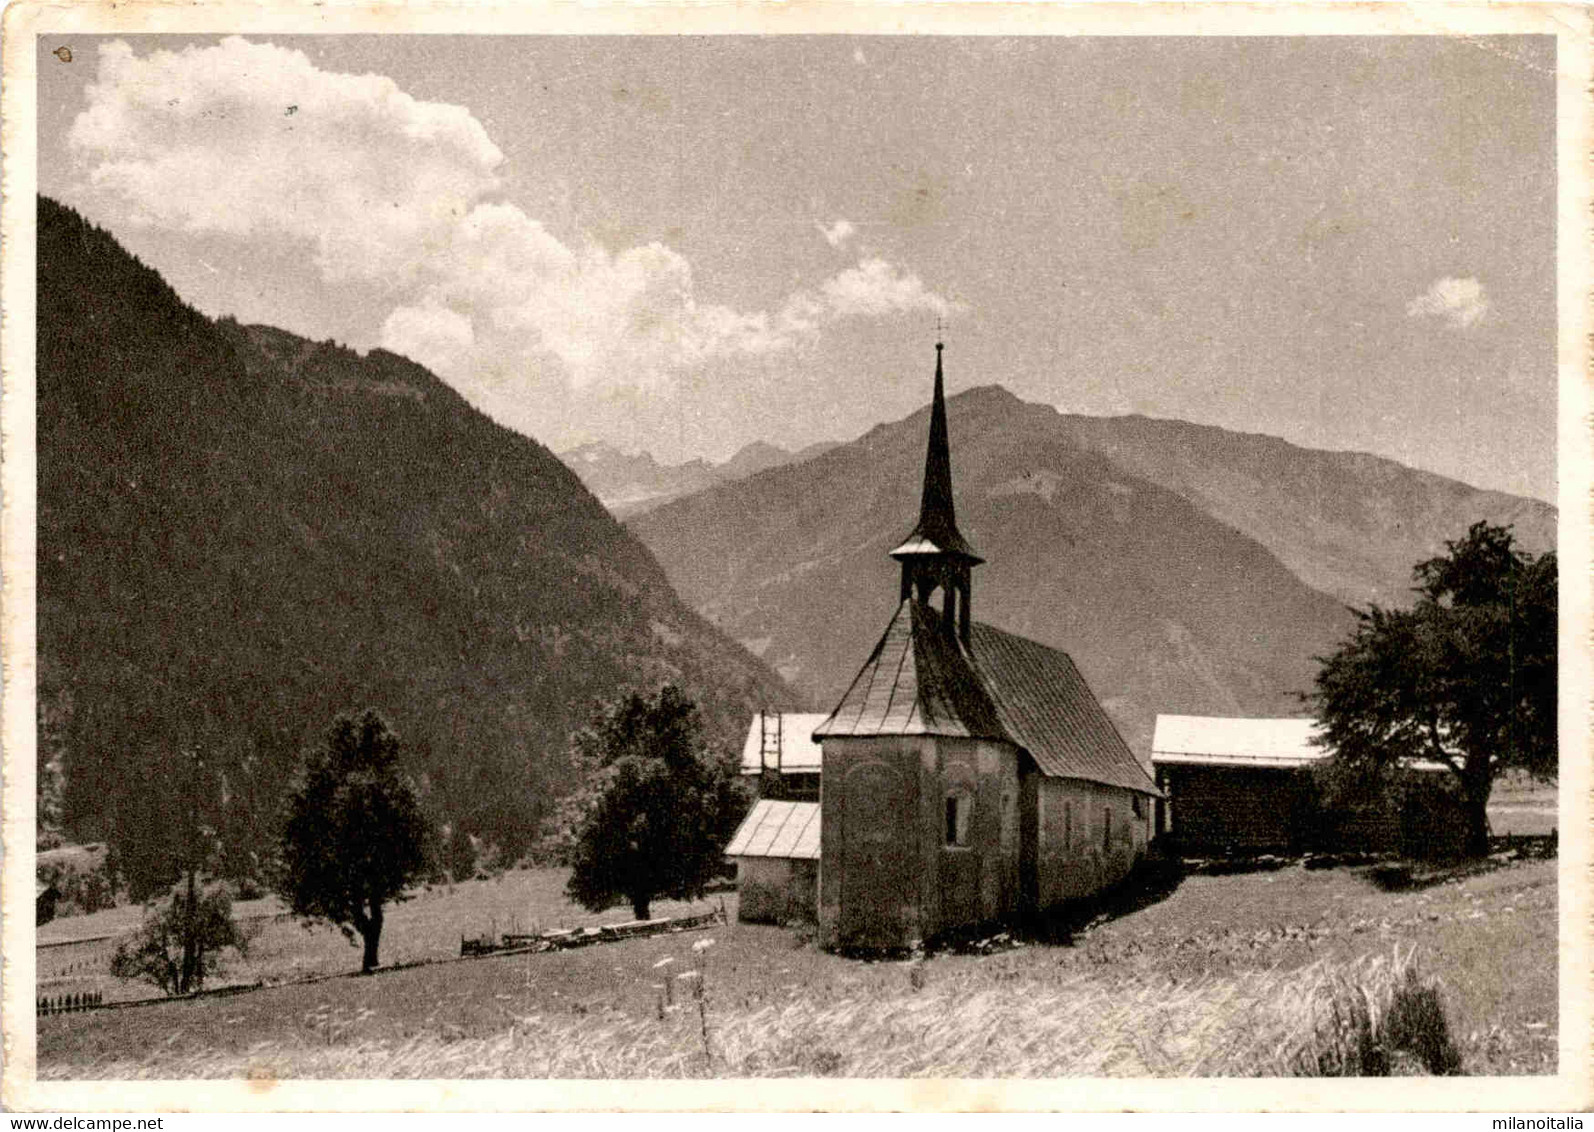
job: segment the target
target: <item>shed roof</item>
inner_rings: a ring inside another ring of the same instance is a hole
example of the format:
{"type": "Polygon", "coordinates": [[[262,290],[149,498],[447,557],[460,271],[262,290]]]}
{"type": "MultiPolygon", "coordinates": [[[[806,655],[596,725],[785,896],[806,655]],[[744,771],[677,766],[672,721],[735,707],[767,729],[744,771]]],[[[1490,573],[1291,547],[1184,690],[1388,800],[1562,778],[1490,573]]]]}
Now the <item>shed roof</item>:
{"type": "Polygon", "coordinates": [[[738,828],[724,852],[728,856],[795,858],[817,860],[820,856],[820,804],[812,802],[790,802],[764,799],[757,802],[738,828]]]}
{"type": "Polygon", "coordinates": [[[827,717],[822,713],[761,713],[753,715],[744,744],[740,765],[741,774],[755,774],[763,770],[763,746],[766,733],[773,739],[778,735],[779,755],[779,770],[790,773],[818,773],[821,769],[822,748],[813,740],[813,732],[827,717]]]}
{"type": "Polygon", "coordinates": [[[833,713],[816,731],[815,738],[884,735],[935,735],[1008,741],[1028,752],[1044,775],[1090,781],[1156,794],[1153,781],[1134,756],[1066,653],[976,622],[967,647],[941,628],[939,612],[911,599],[902,601],[881,639],[833,713]]]}
{"type": "Polygon", "coordinates": [[[1268,767],[1299,767],[1321,760],[1330,754],[1326,748],[1313,745],[1311,740],[1318,730],[1318,722],[1309,718],[1245,718],[1172,715],[1158,715],[1152,745],[1152,764],[1189,764],[1268,767]]]}

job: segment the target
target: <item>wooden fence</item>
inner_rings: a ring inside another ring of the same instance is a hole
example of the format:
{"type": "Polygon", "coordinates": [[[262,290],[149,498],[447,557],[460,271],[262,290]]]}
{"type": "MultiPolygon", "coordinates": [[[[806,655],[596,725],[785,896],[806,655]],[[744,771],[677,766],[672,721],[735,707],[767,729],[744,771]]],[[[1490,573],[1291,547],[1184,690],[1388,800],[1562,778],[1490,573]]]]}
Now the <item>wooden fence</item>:
{"type": "Polygon", "coordinates": [[[487,955],[509,951],[522,952],[538,952],[569,949],[600,943],[694,930],[725,921],[725,912],[722,906],[717,910],[691,917],[662,918],[598,926],[552,930],[539,933],[506,933],[497,937],[487,936],[476,938],[461,937],[461,957],[487,955]]]}
{"type": "Polygon", "coordinates": [[[103,991],[94,990],[74,993],[55,995],[41,995],[36,1002],[36,1014],[40,1016],[78,1012],[98,1008],[103,1005],[103,991]]]}

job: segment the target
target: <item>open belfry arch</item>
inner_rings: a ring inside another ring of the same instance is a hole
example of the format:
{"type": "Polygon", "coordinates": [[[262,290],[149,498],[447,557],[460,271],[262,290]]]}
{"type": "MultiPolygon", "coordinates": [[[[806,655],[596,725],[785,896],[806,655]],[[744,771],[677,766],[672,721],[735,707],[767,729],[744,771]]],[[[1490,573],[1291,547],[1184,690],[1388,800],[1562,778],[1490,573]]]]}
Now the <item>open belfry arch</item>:
{"type": "Polygon", "coordinates": [[[972,620],[972,571],[983,561],[957,527],[941,342],[937,356],[919,523],[890,554],[902,566],[898,604],[886,630],[833,712],[812,733],[822,750],[818,915],[823,943],[833,947],[904,948],[960,927],[999,920],[1095,893],[1125,877],[1147,848],[1155,784],[1127,747],[1067,654],[972,620]]]}

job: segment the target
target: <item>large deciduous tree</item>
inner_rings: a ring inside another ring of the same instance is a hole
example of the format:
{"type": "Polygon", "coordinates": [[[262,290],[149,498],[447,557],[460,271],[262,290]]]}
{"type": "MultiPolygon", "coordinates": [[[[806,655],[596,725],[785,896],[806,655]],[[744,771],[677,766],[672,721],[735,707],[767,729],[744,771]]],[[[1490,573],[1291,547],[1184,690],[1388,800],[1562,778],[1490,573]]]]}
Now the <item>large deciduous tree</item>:
{"type": "Polygon", "coordinates": [[[425,866],[428,828],[414,787],[399,765],[399,742],[376,711],[369,710],[357,719],[341,715],[333,724],[322,747],[308,752],[287,794],[275,888],[296,916],[334,923],[352,943],[357,932],[363,944],[362,972],[376,968],[386,905],[405,899],[407,890],[420,878],[425,866]]]}
{"type": "Polygon", "coordinates": [[[637,920],[648,919],[654,898],[689,899],[700,897],[722,861],[723,848],[745,806],[730,763],[707,750],[697,705],[674,686],[669,684],[652,696],[632,692],[597,712],[591,724],[573,737],[573,755],[583,774],[583,786],[566,809],[568,852],[573,871],[566,889],[570,897],[594,912],[628,901],[637,920]]]}
{"type": "Polygon", "coordinates": [[[1447,554],[1419,563],[1414,570],[1417,600],[1410,609],[1390,610],[1375,605],[1357,612],[1358,627],[1333,655],[1323,658],[1313,698],[1323,729],[1321,742],[1333,751],[1329,775],[1344,781],[1380,781],[1395,769],[1423,761],[1439,762],[1454,775],[1465,807],[1467,852],[1482,855],[1488,846],[1487,805],[1494,780],[1504,769],[1521,769],[1544,781],[1557,773],[1557,563],[1554,551],[1535,557],[1516,548],[1510,528],[1478,522],[1461,539],[1447,543],[1447,554]]]}

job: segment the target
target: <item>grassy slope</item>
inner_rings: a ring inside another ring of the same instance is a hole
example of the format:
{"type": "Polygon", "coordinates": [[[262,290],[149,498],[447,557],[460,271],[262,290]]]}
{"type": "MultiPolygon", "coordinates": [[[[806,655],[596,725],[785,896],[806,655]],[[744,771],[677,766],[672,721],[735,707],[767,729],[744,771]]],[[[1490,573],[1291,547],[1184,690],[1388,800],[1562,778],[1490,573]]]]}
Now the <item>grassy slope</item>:
{"type": "MultiPolygon", "coordinates": [[[[905,964],[849,961],[815,950],[790,930],[734,923],[709,932],[601,946],[568,953],[490,959],[129,1011],[39,1019],[41,1076],[437,1075],[589,1075],[701,1072],[695,1013],[690,1005],[658,1014],[662,985],[700,961],[691,944],[713,937],[707,957],[710,1029],[721,1035],[719,1072],[900,1073],[937,1070],[933,1054],[964,1057],[951,1068],[995,1073],[1172,1071],[1195,1063],[1130,1059],[1110,1064],[1060,1053],[1084,1032],[1070,1031],[1042,1058],[1001,1038],[1021,1023],[1059,1027],[1058,1010],[1028,1018],[1043,1003],[1137,1002],[1157,1011],[1171,1041],[1183,1023],[1215,1024],[1216,1001],[1227,993],[1268,1011],[1340,968],[1413,949],[1420,966],[1443,981],[1447,1012],[1469,1073],[1554,1072],[1557,1017],[1555,863],[1526,863],[1418,892],[1386,894],[1347,870],[1188,878],[1166,900],[1083,933],[1072,947],[1031,946],[988,956],[940,955],[926,962],[923,993],[914,994],[905,964]],[[1004,1063],[973,1062],[946,1020],[988,1030],[1004,1063]],[[911,1028],[922,1015],[942,1044],[880,1038],[880,1019],[911,1028]],[[592,1040],[586,1051],[563,1048],[582,1033],[592,1040]],[[130,1048],[156,1051],[141,1061],[127,1058],[130,1048]],[[755,1048],[762,1032],[780,1047],[755,1048]]],[[[535,873],[471,885],[405,907],[390,922],[389,957],[453,942],[518,903],[520,920],[575,921],[580,915],[557,899],[561,876],[535,873]]],[[[1130,1018],[1101,1018],[1101,1035],[1130,1018]]]]}
{"type": "MultiPolygon", "coordinates": [[[[620,909],[604,915],[592,915],[563,898],[563,870],[525,870],[505,873],[492,880],[431,887],[418,891],[413,899],[388,908],[381,955],[385,965],[458,957],[461,938],[629,919],[620,909]]],[[[247,957],[228,956],[222,970],[206,984],[212,988],[257,982],[276,983],[302,978],[345,973],[358,966],[358,951],[336,929],[323,925],[308,927],[286,916],[279,900],[268,897],[235,904],[234,913],[252,935],[247,957]]],[[[110,939],[86,945],[44,948],[40,953],[39,977],[46,980],[59,972],[75,976],[52,993],[73,993],[87,989],[102,989],[107,1002],[149,998],[158,992],[147,984],[99,975],[116,942],[110,939]]],[[[38,930],[41,944],[128,932],[138,925],[144,909],[133,904],[86,916],[54,921],[38,930]]],[[[691,915],[719,907],[719,897],[694,904],[672,901],[655,902],[656,915],[691,915]]]]}

